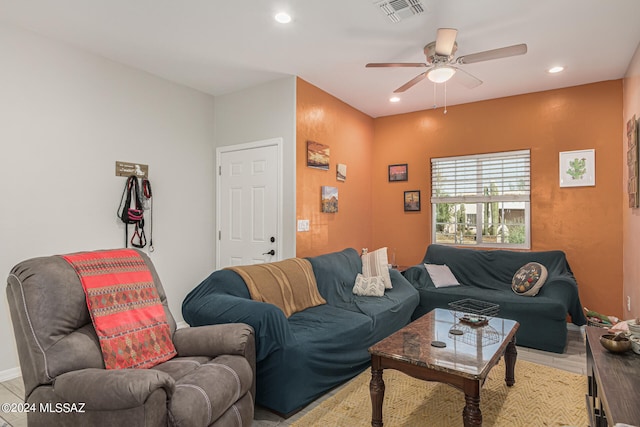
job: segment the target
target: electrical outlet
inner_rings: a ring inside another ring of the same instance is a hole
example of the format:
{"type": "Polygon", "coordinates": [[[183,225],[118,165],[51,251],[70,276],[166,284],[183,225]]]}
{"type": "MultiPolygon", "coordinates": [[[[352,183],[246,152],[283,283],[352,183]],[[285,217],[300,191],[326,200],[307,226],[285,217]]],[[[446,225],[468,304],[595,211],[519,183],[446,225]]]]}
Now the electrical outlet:
{"type": "Polygon", "coordinates": [[[631,297],[629,296],[627,296],[627,309],[630,313],[631,309],[631,297]]]}
{"type": "Polygon", "coordinates": [[[297,225],[297,231],[300,232],[308,232],[309,230],[309,220],[298,220],[297,225]]]}

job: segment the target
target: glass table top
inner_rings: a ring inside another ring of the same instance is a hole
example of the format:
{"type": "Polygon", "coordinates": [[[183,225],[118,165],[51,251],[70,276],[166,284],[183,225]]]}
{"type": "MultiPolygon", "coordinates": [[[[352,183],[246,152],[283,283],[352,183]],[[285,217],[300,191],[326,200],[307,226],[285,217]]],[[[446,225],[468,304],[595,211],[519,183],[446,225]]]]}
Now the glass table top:
{"type": "Polygon", "coordinates": [[[373,355],[394,359],[440,371],[451,372],[470,378],[485,378],[489,371],[502,355],[507,345],[514,335],[519,326],[516,321],[496,317],[490,318],[485,326],[474,326],[460,321],[462,313],[444,309],[436,309],[428,313],[371,347],[368,351],[373,355]],[[445,343],[441,349],[432,345],[433,342],[445,343]]]}

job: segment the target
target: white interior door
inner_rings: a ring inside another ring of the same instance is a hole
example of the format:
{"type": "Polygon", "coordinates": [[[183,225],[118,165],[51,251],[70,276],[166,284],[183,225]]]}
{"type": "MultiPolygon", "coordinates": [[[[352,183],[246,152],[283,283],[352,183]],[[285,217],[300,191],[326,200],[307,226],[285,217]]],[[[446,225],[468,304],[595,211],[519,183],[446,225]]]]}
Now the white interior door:
{"type": "Polygon", "coordinates": [[[218,168],[217,202],[218,238],[216,268],[222,268],[230,266],[261,263],[279,260],[281,250],[280,233],[282,220],[281,197],[281,139],[273,139],[254,143],[222,147],[217,150],[218,168]]]}

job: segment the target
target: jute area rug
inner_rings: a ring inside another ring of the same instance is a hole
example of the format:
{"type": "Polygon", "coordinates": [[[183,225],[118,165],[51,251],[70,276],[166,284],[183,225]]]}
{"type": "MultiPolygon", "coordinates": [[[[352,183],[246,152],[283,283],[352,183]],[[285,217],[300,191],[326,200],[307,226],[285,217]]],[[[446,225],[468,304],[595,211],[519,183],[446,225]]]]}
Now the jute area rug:
{"type": "MultiPolygon", "coordinates": [[[[539,426],[589,426],[585,400],[588,377],[524,361],[517,361],[515,370],[516,382],[513,387],[507,387],[504,380],[504,361],[502,360],[489,374],[481,391],[481,408],[484,426],[526,427],[539,426]]],[[[438,383],[421,381],[394,370],[384,370],[385,394],[383,406],[383,422],[385,427],[445,427],[462,426],[462,412],[464,405],[464,393],[450,386],[438,383]]],[[[370,372],[368,368],[338,392],[291,425],[297,427],[318,426],[363,427],[371,425],[371,404],[369,390],[370,372]]]]}

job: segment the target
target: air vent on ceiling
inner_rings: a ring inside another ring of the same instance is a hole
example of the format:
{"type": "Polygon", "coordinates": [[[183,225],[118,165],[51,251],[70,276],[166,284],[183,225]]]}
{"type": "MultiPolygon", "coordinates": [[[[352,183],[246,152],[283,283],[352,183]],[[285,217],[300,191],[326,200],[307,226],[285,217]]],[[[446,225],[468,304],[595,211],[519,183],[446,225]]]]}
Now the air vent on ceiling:
{"type": "Polygon", "coordinates": [[[425,8],[420,0],[385,0],[380,2],[375,3],[388,19],[395,23],[412,16],[421,14],[425,12],[425,8]]]}

